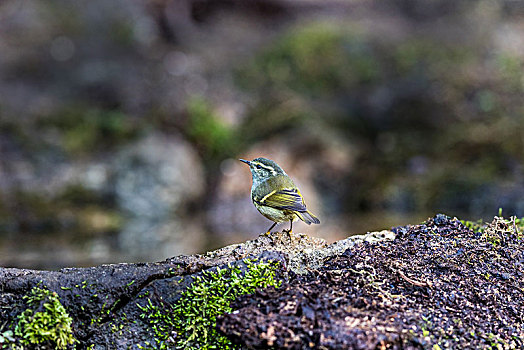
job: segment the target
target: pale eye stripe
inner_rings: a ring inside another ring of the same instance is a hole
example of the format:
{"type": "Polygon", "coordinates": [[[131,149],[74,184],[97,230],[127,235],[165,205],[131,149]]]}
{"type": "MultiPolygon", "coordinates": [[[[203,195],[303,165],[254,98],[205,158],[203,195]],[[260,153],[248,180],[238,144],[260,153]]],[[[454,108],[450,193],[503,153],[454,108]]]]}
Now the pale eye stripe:
{"type": "Polygon", "coordinates": [[[272,173],[272,175],[276,175],[276,172],[273,167],[269,166],[267,166],[261,163],[257,163],[257,164],[266,169],[272,173]]]}

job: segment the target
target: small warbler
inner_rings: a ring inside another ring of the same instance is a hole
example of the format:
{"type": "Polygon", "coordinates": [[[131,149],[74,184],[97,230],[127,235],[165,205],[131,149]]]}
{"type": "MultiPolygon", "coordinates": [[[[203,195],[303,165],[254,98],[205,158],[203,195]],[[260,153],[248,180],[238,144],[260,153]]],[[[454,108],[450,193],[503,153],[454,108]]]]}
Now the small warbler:
{"type": "Polygon", "coordinates": [[[259,212],[274,223],[266,232],[268,235],[275,225],[290,220],[290,229],[286,232],[292,233],[292,223],[298,218],[308,224],[314,223],[319,224],[320,220],[307,210],[304,200],[299,190],[291,179],[278,164],[271,160],[264,158],[257,158],[251,161],[241,159],[239,160],[249,165],[252,175],[252,181],[251,196],[253,203],[259,212]]]}

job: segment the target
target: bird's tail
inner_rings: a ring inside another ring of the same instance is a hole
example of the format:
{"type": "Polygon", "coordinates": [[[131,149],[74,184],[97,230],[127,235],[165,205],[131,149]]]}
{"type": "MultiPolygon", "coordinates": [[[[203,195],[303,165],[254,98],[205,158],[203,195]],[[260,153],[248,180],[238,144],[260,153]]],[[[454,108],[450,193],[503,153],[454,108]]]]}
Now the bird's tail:
{"type": "Polygon", "coordinates": [[[320,223],[320,221],[315,215],[310,212],[306,210],[307,211],[301,212],[295,212],[299,218],[307,224],[310,225],[311,223],[318,224],[320,223]]]}

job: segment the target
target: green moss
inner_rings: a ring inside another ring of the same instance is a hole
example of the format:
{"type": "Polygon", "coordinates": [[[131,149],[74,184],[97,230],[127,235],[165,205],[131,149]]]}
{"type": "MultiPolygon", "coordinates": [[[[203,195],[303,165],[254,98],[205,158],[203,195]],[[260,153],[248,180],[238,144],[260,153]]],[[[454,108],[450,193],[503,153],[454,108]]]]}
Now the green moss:
{"type": "MultiPolygon", "coordinates": [[[[454,319],[452,320],[455,325],[455,328],[452,326],[448,328],[440,328],[439,323],[432,323],[429,317],[422,316],[422,321],[417,326],[417,332],[410,331],[411,336],[422,336],[427,343],[431,350],[449,349],[453,343],[457,341],[457,339],[452,339],[453,334],[457,328],[462,329],[463,325],[461,319],[454,319]]],[[[482,339],[483,346],[482,349],[514,349],[516,344],[511,344],[500,337],[491,333],[488,334],[480,332],[477,330],[471,330],[467,333],[461,334],[464,339],[474,340],[482,339]]]]}
{"type": "MultiPolygon", "coordinates": [[[[518,218],[513,216],[508,219],[501,216],[495,216],[493,220],[490,224],[486,225],[484,231],[483,229],[481,238],[488,242],[490,242],[493,246],[497,246],[505,242],[506,236],[515,235],[519,239],[524,238],[524,218],[518,218]]],[[[498,214],[501,215],[501,209],[498,214]]]]}
{"type": "Polygon", "coordinates": [[[65,349],[70,345],[74,344],[76,340],[73,336],[71,327],[72,319],[60,302],[58,294],[50,291],[46,288],[34,287],[31,291],[30,295],[24,297],[28,306],[26,310],[18,316],[18,323],[15,329],[15,335],[20,338],[21,345],[29,345],[33,344],[53,346],[57,349],[65,349]]]}
{"type": "Polygon", "coordinates": [[[230,266],[224,270],[219,268],[214,271],[204,271],[201,275],[194,278],[190,287],[182,293],[181,298],[166,311],[165,306],[155,306],[149,298],[145,306],[138,305],[143,311],[142,318],[148,321],[154,334],[156,344],[146,344],[149,348],[160,349],[174,348],[187,349],[233,349],[237,348],[227,338],[219,334],[215,329],[217,316],[232,311],[230,304],[234,299],[241,295],[253,293],[257,288],[265,288],[271,286],[280,287],[280,282],[276,280],[276,273],[279,263],[268,261],[245,260],[248,269],[243,273],[239,266],[230,266]]]}
{"type": "Polygon", "coordinates": [[[475,232],[482,233],[481,237],[495,245],[500,243],[504,238],[503,236],[507,234],[512,234],[516,235],[518,239],[524,238],[524,218],[519,218],[515,216],[511,216],[510,218],[504,218],[502,215],[502,208],[499,208],[498,216],[495,216],[492,223],[484,223],[482,219],[476,221],[462,220],[461,221],[464,225],[475,232]]]}
{"type": "Polygon", "coordinates": [[[482,219],[480,219],[476,221],[464,220],[460,220],[462,224],[464,224],[466,227],[475,232],[479,232],[481,233],[484,231],[485,225],[482,219]]]}

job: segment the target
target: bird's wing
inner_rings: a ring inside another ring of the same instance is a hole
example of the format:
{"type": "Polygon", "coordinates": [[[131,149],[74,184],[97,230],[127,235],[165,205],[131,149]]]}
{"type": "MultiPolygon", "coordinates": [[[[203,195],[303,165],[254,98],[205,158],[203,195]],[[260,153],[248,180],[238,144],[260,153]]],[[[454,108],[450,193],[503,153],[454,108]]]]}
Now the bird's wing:
{"type": "Polygon", "coordinates": [[[258,204],[282,210],[305,211],[307,210],[303,200],[303,198],[299,190],[295,188],[296,189],[283,189],[276,191],[272,191],[267,195],[261,198],[253,198],[258,204]]]}

